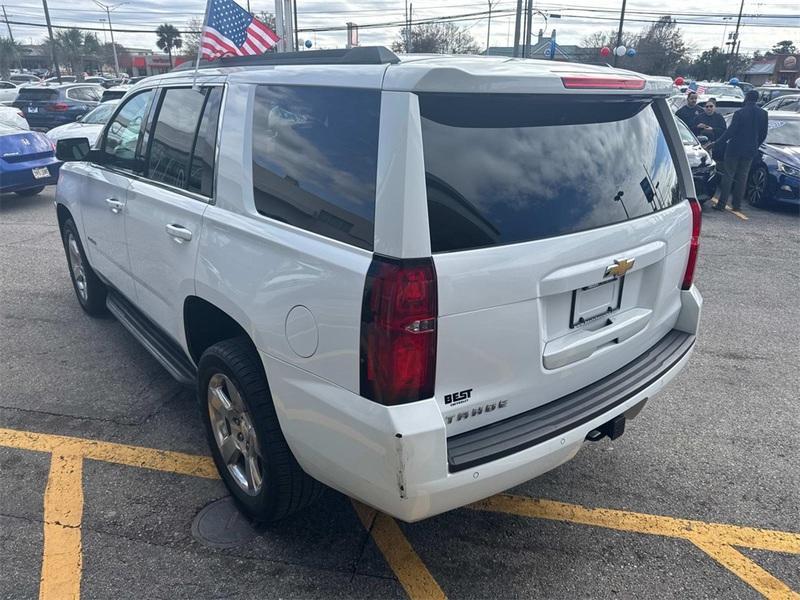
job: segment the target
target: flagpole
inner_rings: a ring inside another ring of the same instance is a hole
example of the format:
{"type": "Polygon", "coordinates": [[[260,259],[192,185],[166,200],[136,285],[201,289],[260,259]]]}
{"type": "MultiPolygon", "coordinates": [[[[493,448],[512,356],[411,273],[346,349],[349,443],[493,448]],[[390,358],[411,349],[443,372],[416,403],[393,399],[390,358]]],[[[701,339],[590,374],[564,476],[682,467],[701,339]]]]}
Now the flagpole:
{"type": "Polygon", "coordinates": [[[214,0],[207,0],[203,23],[199,40],[193,78],[192,89],[197,91],[197,78],[202,52],[202,41],[204,30],[207,24],[208,16],[210,7],[210,3],[214,0]]]}

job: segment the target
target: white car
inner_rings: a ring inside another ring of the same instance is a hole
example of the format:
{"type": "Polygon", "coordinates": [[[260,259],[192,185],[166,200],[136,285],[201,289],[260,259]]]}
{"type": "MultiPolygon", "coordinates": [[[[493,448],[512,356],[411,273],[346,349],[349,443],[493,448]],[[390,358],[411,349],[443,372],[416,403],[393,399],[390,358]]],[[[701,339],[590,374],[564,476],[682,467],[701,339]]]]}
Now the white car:
{"type": "Polygon", "coordinates": [[[0,105],[8,106],[16,99],[18,92],[18,86],[16,83],[9,81],[0,81],[0,105]]]}
{"type": "Polygon", "coordinates": [[[6,124],[19,129],[26,130],[30,129],[28,122],[25,117],[24,113],[19,109],[14,107],[0,106],[0,123],[6,124]]]}
{"type": "Polygon", "coordinates": [[[100,104],[75,122],[59,126],[49,130],[46,134],[52,141],[56,142],[60,139],[81,137],[88,139],[91,146],[94,146],[105,125],[111,117],[120,101],[118,100],[111,100],[100,104]]]}
{"type": "Polygon", "coordinates": [[[484,498],[544,473],[575,456],[585,442],[620,435],[628,421],[688,364],[695,341],[702,301],[693,279],[698,252],[701,213],[678,130],[665,99],[673,92],[671,80],[597,66],[492,57],[396,55],[382,47],[225,59],[201,69],[194,89],[191,69],[148,78],[130,90],[93,150],[81,139],[60,139],[61,177],[56,193],[58,217],[77,300],[89,315],[110,310],[178,380],[197,390],[211,450],[222,477],[243,510],[259,520],[278,520],[316,499],[323,483],[405,521],[419,520],[484,498]]]}

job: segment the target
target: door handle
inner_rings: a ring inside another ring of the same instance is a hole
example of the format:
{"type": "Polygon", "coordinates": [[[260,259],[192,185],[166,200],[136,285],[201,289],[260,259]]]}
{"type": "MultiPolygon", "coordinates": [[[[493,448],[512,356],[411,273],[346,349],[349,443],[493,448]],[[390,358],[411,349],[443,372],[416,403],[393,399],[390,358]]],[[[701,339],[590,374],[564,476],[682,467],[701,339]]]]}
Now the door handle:
{"type": "Polygon", "coordinates": [[[171,236],[176,242],[181,243],[185,241],[190,241],[192,238],[192,232],[188,229],[180,225],[172,224],[167,224],[165,229],[166,229],[167,234],[171,236]]]}
{"type": "Polygon", "coordinates": [[[107,205],[114,214],[119,214],[124,207],[124,203],[116,199],[112,198],[107,198],[105,201],[107,205]]]}

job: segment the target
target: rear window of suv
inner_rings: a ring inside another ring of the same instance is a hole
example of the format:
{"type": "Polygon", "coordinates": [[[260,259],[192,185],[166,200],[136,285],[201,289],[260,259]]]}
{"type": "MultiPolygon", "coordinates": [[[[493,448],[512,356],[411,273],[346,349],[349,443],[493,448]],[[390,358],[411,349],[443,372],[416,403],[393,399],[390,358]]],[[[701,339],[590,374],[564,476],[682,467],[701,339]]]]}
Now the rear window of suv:
{"type": "Polygon", "coordinates": [[[380,91],[344,88],[277,86],[257,86],[253,125],[253,178],[255,207],[260,214],[330,238],[369,250],[373,248],[380,97],[380,91]]]}
{"type": "Polygon", "coordinates": [[[681,199],[676,168],[662,128],[649,100],[552,97],[508,94],[429,94],[419,94],[432,251],[439,253],[523,242],[596,228],[643,216],[669,207],[681,199]]]}
{"type": "Polygon", "coordinates": [[[45,88],[21,88],[18,93],[17,101],[23,100],[28,101],[48,101],[55,100],[58,96],[58,90],[45,88]]]}

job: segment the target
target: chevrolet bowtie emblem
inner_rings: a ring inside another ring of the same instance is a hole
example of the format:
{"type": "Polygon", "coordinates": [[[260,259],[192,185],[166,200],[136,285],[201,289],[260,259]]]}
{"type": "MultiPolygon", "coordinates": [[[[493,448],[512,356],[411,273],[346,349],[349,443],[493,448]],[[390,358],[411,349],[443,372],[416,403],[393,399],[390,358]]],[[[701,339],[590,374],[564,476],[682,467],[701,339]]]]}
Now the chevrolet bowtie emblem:
{"type": "Polygon", "coordinates": [[[630,259],[622,258],[614,261],[615,264],[607,266],[604,277],[614,276],[612,277],[623,277],[633,266],[636,259],[630,259]]]}

